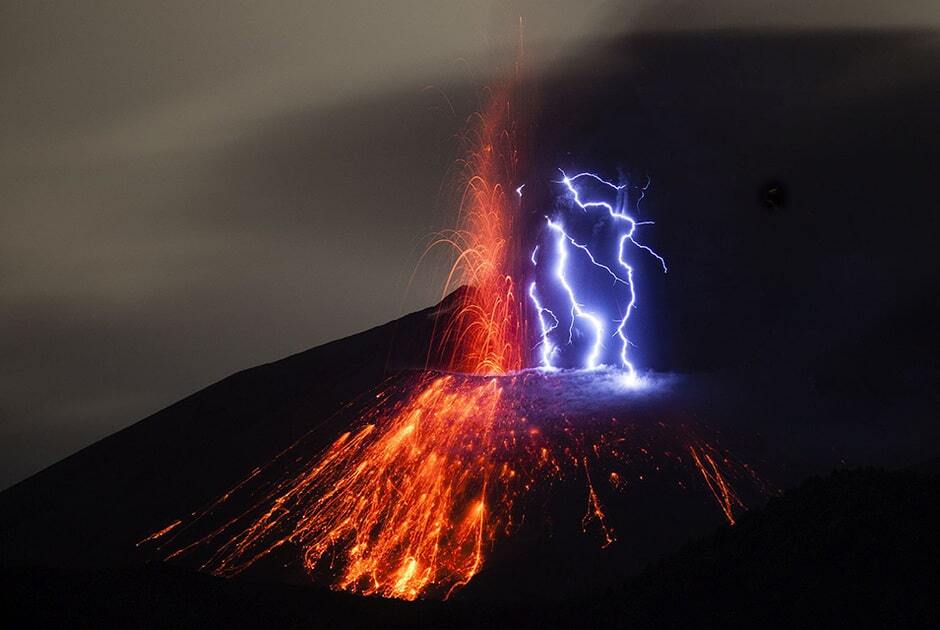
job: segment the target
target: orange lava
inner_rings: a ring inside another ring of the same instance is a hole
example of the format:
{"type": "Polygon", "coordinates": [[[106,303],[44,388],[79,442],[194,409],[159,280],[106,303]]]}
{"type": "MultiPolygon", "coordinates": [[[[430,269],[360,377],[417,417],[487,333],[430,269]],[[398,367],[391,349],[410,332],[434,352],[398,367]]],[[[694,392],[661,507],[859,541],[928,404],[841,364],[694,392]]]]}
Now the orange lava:
{"type": "MultiPolygon", "coordinates": [[[[520,496],[568,475],[585,475],[588,508],[581,525],[586,532],[596,522],[605,547],[616,540],[591,477],[591,467],[601,460],[628,463],[624,438],[586,437],[567,427],[549,441],[516,410],[518,401],[505,401],[505,384],[515,377],[482,377],[511,374],[525,366],[524,300],[519,300],[512,267],[518,256],[517,136],[509,89],[491,91],[485,110],[471,119],[466,158],[458,163],[462,181],[457,229],[440,234],[431,247],[452,247],[456,257],[441,294],[467,284],[454,311],[440,314],[427,362],[477,377],[427,374],[405,398],[385,397],[361,414],[358,427],[341,435],[314,459],[281,453],[291,467],[244,510],[200,538],[174,549],[168,559],[203,550],[208,557],[201,568],[223,576],[233,576],[272,556],[300,558],[307,573],[339,589],[394,598],[446,597],[480,572],[487,551],[499,535],[511,533],[520,496]]],[[[694,464],[730,523],[736,498],[709,452],[688,446],[694,464]]],[[[164,549],[185,538],[177,521],[140,542],[159,541],[164,549]]],[[[191,520],[207,518],[259,472],[256,468],[251,476],[191,520]]],[[[629,485],[627,478],[616,471],[604,470],[598,479],[608,479],[616,492],[629,485]]]]}
{"type": "MultiPolygon", "coordinates": [[[[220,575],[235,575],[286,542],[300,548],[305,568],[314,571],[324,562],[342,567],[334,586],[364,594],[413,599],[430,589],[443,595],[468,581],[482,566],[484,541],[493,535],[487,519],[487,485],[492,472],[491,433],[501,390],[494,380],[473,388],[453,388],[453,377],[445,376],[430,381],[426,387],[387,417],[370,418],[359,430],[342,434],[313,466],[283,483],[268,499],[268,510],[221,547],[206,567],[220,575]]],[[[381,416],[386,410],[379,408],[373,411],[381,416]]]]}
{"type": "Polygon", "coordinates": [[[702,446],[689,445],[688,449],[696,466],[706,483],[709,490],[722,510],[729,524],[735,525],[734,508],[743,506],[743,504],[723,475],[715,457],[702,446]]]}
{"type": "MultiPolygon", "coordinates": [[[[514,475],[510,466],[497,467],[493,439],[501,390],[496,381],[456,385],[452,376],[423,379],[402,404],[381,403],[363,413],[363,426],[338,438],[314,463],[277,484],[254,509],[226,523],[207,536],[169,554],[172,559],[231,535],[202,567],[224,577],[237,574],[281,546],[296,546],[308,571],[326,573],[333,587],[361,593],[408,599],[424,596],[444,596],[471,579],[481,569],[485,546],[491,542],[500,517],[491,515],[487,494],[493,479],[514,475]]],[[[517,249],[514,239],[519,200],[514,191],[518,155],[508,89],[491,91],[485,109],[471,118],[465,135],[466,156],[458,162],[458,228],[439,234],[428,249],[447,246],[456,254],[443,288],[443,296],[459,286],[467,286],[454,310],[439,314],[427,360],[456,372],[481,375],[504,374],[523,368],[523,303],[517,299],[511,268],[517,249]]],[[[155,540],[167,532],[158,532],[144,540],[155,540]]],[[[214,504],[226,501],[231,492],[214,504]]]]}
{"type": "Polygon", "coordinates": [[[340,435],[324,452],[311,452],[302,438],[264,469],[256,469],[244,480],[182,526],[178,520],[143,540],[169,552],[166,558],[199,557],[202,569],[221,576],[235,576],[265,561],[299,563],[313,580],[356,593],[405,599],[444,598],[470,581],[483,567],[487,553],[497,541],[510,536],[535,505],[543,504],[555,484],[568,480],[583,483],[586,508],[581,523],[584,534],[596,537],[601,548],[618,541],[603,504],[662,473],[682,490],[698,487],[712,496],[731,525],[741,504],[727,476],[742,470],[723,453],[681,426],[557,419],[528,420],[519,408],[525,392],[525,375],[491,377],[427,374],[401,387],[385,389],[371,406],[359,412],[357,427],[340,435]],[[600,488],[593,479],[608,481],[600,488]]]}
{"type": "Polygon", "coordinates": [[[138,542],[137,547],[147,543],[155,541],[163,537],[173,530],[183,522],[179,518],[166,526],[150,534],[138,542]]]}
{"type": "Polygon", "coordinates": [[[471,117],[464,139],[466,157],[458,161],[458,228],[440,233],[429,247],[428,251],[444,246],[452,249],[455,258],[442,289],[442,298],[458,286],[469,286],[471,290],[464,292],[455,311],[447,314],[443,329],[436,332],[428,354],[429,364],[433,358],[449,370],[474,374],[503,374],[524,368],[524,300],[519,299],[512,273],[513,263],[518,257],[518,197],[515,192],[519,156],[509,88],[493,92],[485,109],[471,117]]]}

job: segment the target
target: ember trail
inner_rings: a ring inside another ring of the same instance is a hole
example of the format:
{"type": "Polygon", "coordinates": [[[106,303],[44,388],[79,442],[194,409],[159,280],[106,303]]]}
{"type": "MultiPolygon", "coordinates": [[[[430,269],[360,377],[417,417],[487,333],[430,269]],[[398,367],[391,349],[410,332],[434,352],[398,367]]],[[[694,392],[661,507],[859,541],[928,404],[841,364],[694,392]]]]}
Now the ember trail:
{"type": "Polygon", "coordinates": [[[519,184],[520,143],[514,118],[511,84],[489,92],[487,106],[469,121],[464,158],[457,162],[458,227],[437,236],[430,247],[452,248],[455,258],[441,295],[459,286],[470,286],[439,312],[425,370],[416,377],[395,378],[354,416],[326,449],[310,452],[306,436],[201,511],[178,516],[139,542],[168,560],[195,563],[203,570],[223,576],[234,576],[262,563],[301,567],[311,579],[351,592],[399,598],[448,597],[479,573],[495,543],[510,540],[519,523],[541,517],[529,508],[559,483],[572,482],[583,488],[581,527],[603,548],[617,541],[616,528],[606,515],[605,502],[652,474],[669,474],[676,485],[711,495],[728,522],[742,505],[730,479],[747,479],[749,473],[711,441],[686,428],[605,416],[602,422],[577,423],[568,416],[574,402],[566,398],[569,386],[598,400],[624,395],[621,375],[635,376],[626,324],[636,303],[633,254],[651,257],[665,268],[665,260],[637,239],[636,228],[647,225],[626,214],[628,187],[585,172],[558,180],[567,212],[547,219],[541,242],[534,249],[521,246],[519,228],[524,185],[519,184]],[[572,374],[525,370],[530,354],[527,331],[536,326],[538,363],[546,367],[617,368],[572,374]],[[602,239],[593,242],[580,235],[578,222],[607,227],[602,239]],[[535,277],[520,293],[519,270],[531,261],[535,277]],[[542,403],[532,398],[532,391],[551,392],[542,403]]]}
{"type": "MultiPolygon", "coordinates": [[[[191,541],[167,529],[148,538],[170,552],[167,560],[209,553],[200,568],[224,576],[236,575],[259,561],[286,548],[292,549],[310,575],[327,580],[334,588],[411,600],[423,596],[445,597],[481,570],[486,545],[491,544],[511,503],[507,481],[517,477],[508,461],[498,466],[494,455],[496,427],[518,420],[499,406],[503,390],[497,380],[456,380],[452,377],[420,378],[392,396],[380,391],[377,406],[362,409],[355,429],[343,434],[315,460],[296,459],[251,508],[215,526],[209,534],[191,541]]],[[[508,86],[492,90],[485,109],[471,118],[464,138],[466,154],[457,162],[458,226],[435,237],[428,250],[444,247],[454,251],[454,261],[442,291],[442,297],[461,285],[469,287],[437,317],[427,364],[470,375],[504,375],[524,368],[524,296],[518,299],[511,271],[517,252],[518,197],[513,193],[519,154],[508,86]]],[[[194,519],[210,521],[232,492],[194,519]]]]}
{"type": "MultiPolygon", "coordinates": [[[[598,548],[634,542],[618,538],[618,524],[607,515],[610,504],[628,501],[633,490],[657,480],[699,499],[713,498],[716,513],[732,524],[743,504],[734,485],[752,483],[751,471],[719,447],[712,437],[689,426],[637,420],[586,415],[567,391],[599,400],[617,390],[624,395],[612,370],[547,373],[525,371],[499,377],[429,373],[398,379],[376,394],[375,402],[357,411],[358,423],[338,436],[324,452],[310,451],[306,436],[262,469],[254,470],[241,484],[180,525],[178,520],[144,538],[141,545],[155,545],[167,560],[194,562],[203,570],[225,577],[237,576],[259,564],[298,565],[315,581],[353,592],[405,599],[449,597],[481,571],[491,550],[498,544],[512,545],[513,536],[526,522],[537,523],[556,488],[580,488],[581,500],[570,506],[571,519],[598,548]]],[[[634,518],[645,518],[642,505],[634,518]]]]}

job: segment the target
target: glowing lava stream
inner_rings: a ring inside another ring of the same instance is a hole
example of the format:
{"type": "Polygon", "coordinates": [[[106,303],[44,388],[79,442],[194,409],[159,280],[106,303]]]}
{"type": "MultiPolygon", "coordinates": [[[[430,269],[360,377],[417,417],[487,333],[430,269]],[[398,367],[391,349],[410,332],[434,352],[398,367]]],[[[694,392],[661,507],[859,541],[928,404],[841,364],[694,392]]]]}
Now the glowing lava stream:
{"type": "MultiPolygon", "coordinates": [[[[282,480],[248,511],[235,517],[206,536],[173,550],[168,559],[215,548],[201,568],[223,576],[236,575],[282,546],[296,546],[309,573],[325,573],[332,586],[354,592],[409,599],[425,596],[445,597],[481,570],[485,546],[492,542],[500,516],[491,514],[489,496],[498,497],[505,488],[493,491],[494,481],[514,474],[508,464],[498,468],[493,457],[493,433],[502,418],[512,423],[513,417],[496,415],[502,391],[496,380],[456,384],[453,375],[420,380],[399,406],[383,402],[363,412],[364,425],[339,437],[317,460],[305,464],[301,471],[282,480]]],[[[523,368],[523,304],[516,297],[510,268],[515,255],[513,222],[517,220],[518,195],[511,194],[518,157],[508,92],[493,91],[485,111],[471,118],[466,159],[459,161],[462,190],[457,229],[441,234],[430,247],[451,246],[457,254],[442,293],[465,284],[473,287],[461,293],[457,307],[439,317],[446,324],[435,330],[427,361],[466,374],[505,374],[523,368]]],[[[159,541],[172,527],[146,538],[147,542],[159,541]]],[[[194,517],[195,522],[212,514],[212,507],[194,517]]]]}
{"type": "Polygon", "coordinates": [[[335,579],[337,588],[412,600],[434,585],[445,594],[465,583],[479,571],[483,561],[484,543],[493,533],[487,518],[487,483],[492,473],[491,436],[501,390],[495,381],[468,388],[454,387],[453,376],[433,379],[390,417],[382,417],[386,409],[377,408],[360,429],[342,434],[314,465],[282,483],[268,496],[269,509],[220,547],[205,567],[220,575],[234,575],[287,542],[301,549],[304,566],[313,573],[329,554],[339,554],[344,568],[335,579]]]}
{"type": "Polygon", "coordinates": [[[518,194],[511,193],[517,174],[519,153],[509,88],[492,93],[486,110],[471,117],[464,139],[466,157],[458,161],[458,229],[441,232],[429,246],[425,254],[439,247],[451,248],[455,259],[442,288],[441,300],[459,286],[473,287],[463,293],[455,310],[447,319],[443,329],[435,331],[427,362],[445,366],[449,370],[472,374],[504,374],[525,368],[523,298],[517,297],[512,270],[518,251],[518,194]]]}
{"type": "MultiPolygon", "coordinates": [[[[497,538],[512,533],[521,497],[566,476],[586,480],[588,509],[583,520],[585,531],[597,522],[605,546],[616,541],[592,477],[620,486],[621,474],[611,469],[596,477],[590,468],[603,458],[622,469],[650,448],[640,445],[628,455],[625,435],[590,434],[567,425],[548,442],[520,411],[521,400],[506,400],[506,387],[522,377],[526,350],[523,312],[511,271],[519,253],[514,234],[522,188],[515,180],[518,155],[508,93],[494,91],[485,111],[473,120],[468,159],[461,162],[464,181],[458,229],[440,236],[436,243],[453,247],[458,253],[443,292],[462,284],[472,285],[436,333],[428,361],[464,375],[426,373],[402,393],[379,392],[377,403],[361,412],[358,422],[318,455],[302,452],[303,439],[202,511],[181,523],[177,520],[144,538],[139,545],[155,545],[165,558],[199,557],[202,569],[224,576],[236,575],[274,555],[281,561],[298,558],[311,578],[348,591],[407,599],[448,596],[480,572],[486,552],[497,538]]],[[[701,474],[729,522],[739,502],[716,462],[722,461],[709,445],[694,441],[661,450],[662,457],[701,474]],[[691,460],[676,454],[690,448],[691,460]]],[[[558,318],[539,306],[541,330],[558,326],[558,318]]],[[[528,295],[538,305],[534,285],[528,295]]],[[[624,430],[615,423],[610,431],[624,430]]]]}
{"type": "MultiPolygon", "coordinates": [[[[257,468],[238,486],[182,525],[178,520],[146,537],[140,544],[157,544],[167,559],[198,558],[202,569],[221,576],[235,576],[270,558],[275,562],[299,562],[311,578],[339,589],[411,600],[420,597],[445,598],[480,572],[487,552],[501,537],[510,537],[527,516],[528,506],[542,504],[555,485],[567,479],[584,482],[585,510],[581,523],[584,533],[597,537],[599,548],[614,544],[618,538],[603,505],[602,496],[626,492],[627,487],[656,475],[680,488],[697,487],[712,495],[730,523],[741,504],[727,476],[749,472],[684,427],[646,421],[639,423],[567,421],[553,412],[536,422],[527,419],[524,398],[530,378],[550,388],[560,378],[560,384],[585,389],[577,373],[542,376],[531,371],[504,377],[429,374],[382,391],[374,404],[360,412],[357,427],[340,435],[324,452],[315,453],[301,439],[263,470],[257,468]]],[[[594,387],[605,376],[615,382],[616,374],[596,370],[590,374],[594,387]]]]}

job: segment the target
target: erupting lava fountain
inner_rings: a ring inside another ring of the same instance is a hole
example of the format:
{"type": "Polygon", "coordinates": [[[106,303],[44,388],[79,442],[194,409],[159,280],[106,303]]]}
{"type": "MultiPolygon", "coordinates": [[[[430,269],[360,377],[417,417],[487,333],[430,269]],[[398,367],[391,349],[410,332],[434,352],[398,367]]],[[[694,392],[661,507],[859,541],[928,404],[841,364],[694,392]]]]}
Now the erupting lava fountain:
{"type": "Polygon", "coordinates": [[[572,422],[566,386],[601,397],[623,396],[623,382],[636,383],[636,369],[628,359],[627,323],[636,299],[627,249],[666,262],[634,236],[641,223],[627,214],[627,184],[609,182],[592,173],[564,174],[555,182],[573,212],[568,219],[547,216],[542,244],[523,248],[521,229],[520,135],[513,116],[513,83],[490,91],[484,109],[470,120],[465,158],[458,162],[462,182],[456,229],[439,235],[432,247],[449,246],[457,253],[442,293],[466,285],[439,315],[427,364],[446,368],[396,378],[358,412],[358,420],[324,451],[310,453],[303,438],[270,463],[253,471],[244,481],[200,512],[172,523],[140,541],[167,559],[196,558],[201,569],[227,577],[272,559],[301,566],[313,580],[353,592],[399,598],[448,597],[479,573],[497,540],[510,540],[523,521],[540,518],[528,497],[543,495],[562,479],[582,480],[585,511],[581,526],[602,548],[616,542],[615,526],[606,515],[601,493],[619,492],[651,471],[675,469],[678,486],[705,488],[730,524],[742,503],[728,478],[750,479],[750,471],[687,428],[673,431],[652,423],[641,431],[629,422],[608,417],[603,423],[572,422]],[[605,222],[614,236],[591,246],[565,230],[578,219],[576,212],[605,222]],[[585,273],[598,274],[607,288],[592,292],[600,297],[587,305],[580,282],[585,273]],[[601,202],[584,195],[591,186],[614,197],[601,202]],[[561,365],[589,370],[549,372],[561,365]]]}

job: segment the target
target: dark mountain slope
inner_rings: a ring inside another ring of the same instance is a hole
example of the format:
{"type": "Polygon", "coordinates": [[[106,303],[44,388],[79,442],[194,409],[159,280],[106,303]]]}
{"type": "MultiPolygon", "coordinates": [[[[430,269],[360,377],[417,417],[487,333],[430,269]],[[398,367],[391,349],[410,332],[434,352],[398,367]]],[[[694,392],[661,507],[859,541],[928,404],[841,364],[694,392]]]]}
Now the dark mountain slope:
{"type": "Polygon", "coordinates": [[[940,480],[935,474],[860,469],[812,478],[768,504],[767,508],[745,515],[734,528],[723,529],[651,567],[590,613],[622,627],[681,627],[696,619],[707,626],[726,627],[934,627],[940,608],[940,539],[940,480]]]}
{"type": "MultiPolygon", "coordinates": [[[[435,306],[362,333],[232,375],[131,426],[104,439],[0,493],[0,562],[5,565],[106,566],[131,558],[137,541],[165,523],[168,514],[186,514],[229,489],[255,467],[264,464],[302,435],[325,422],[338,408],[371,390],[397,369],[424,366],[435,318],[435,306]]],[[[443,311],[458,296],[455,292],[441,304],[443,311]]]]}
{"type": "Polygon", "coordinates": [[[151,628],[202,627],[250,628],[373,627],[599,627],[660,628],[719,627],[931,627],[937,618],[940,550],[935,534],[940,526],[940,478],[907,471],[860,469],[814,478],[748,515],[734,528],[725,527],[653,565],[621,587],[598,592],[588,599],[565,601],[542,599],[488,606],[467,602],[405,602],[359,597],[327,590],[233,579],[225,580],[162,564],[94,571],[10,569],[0,572],[0,611],[19,627],[128,627],[151,628]]]}

